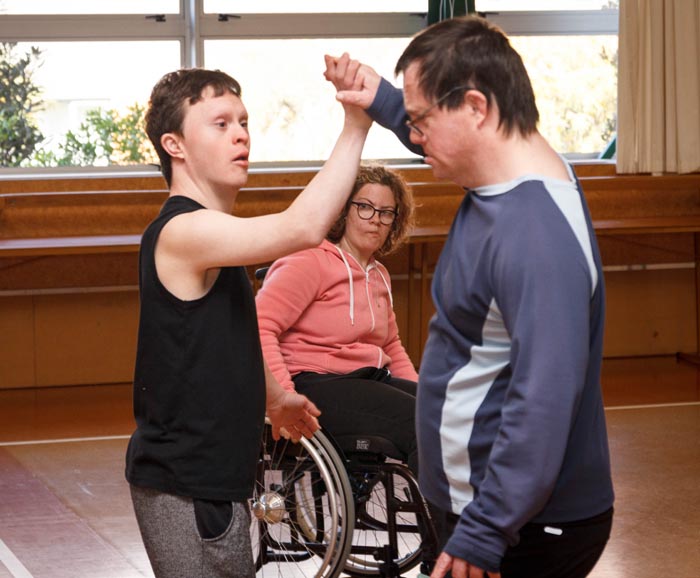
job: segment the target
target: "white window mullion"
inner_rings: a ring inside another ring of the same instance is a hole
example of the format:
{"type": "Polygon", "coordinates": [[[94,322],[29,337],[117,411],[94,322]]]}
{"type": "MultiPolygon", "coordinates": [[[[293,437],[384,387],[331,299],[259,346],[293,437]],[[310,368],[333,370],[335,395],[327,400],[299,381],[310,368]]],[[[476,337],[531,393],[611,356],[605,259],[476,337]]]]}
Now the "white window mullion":
{"type": "Polygon", "coordinates": [[[187,67],[201,67],[203,64],[203,43],[200,31],[201,14],[203,13],[202,6],[202,0],[181,0],[181,12],[184,17],[185,39],[183,46],[182,66],[187,67]]]}

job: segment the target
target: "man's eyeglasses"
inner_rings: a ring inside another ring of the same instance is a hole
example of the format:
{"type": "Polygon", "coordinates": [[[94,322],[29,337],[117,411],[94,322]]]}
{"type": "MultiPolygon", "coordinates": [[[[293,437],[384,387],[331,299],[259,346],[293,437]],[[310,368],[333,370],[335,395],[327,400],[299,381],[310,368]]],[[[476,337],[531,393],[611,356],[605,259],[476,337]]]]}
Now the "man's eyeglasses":
{"type": "Polygon", "coordinates": [[[351,204],[355,206],[359,217],[364,220],[369,220],[373,218],[376,212],[378,214],[380,223],[384,225],[391,225],[394,221],[397,215],[397,211],[390,209],[378,209],[370,204],[362,202],[351,201],[351,204]]]}
{"type": "Polygon", "coordinates": [[[446,99],[453,93],[459,90],[466,90],[474,88],[472,86],[461,85],[451,89],[444,94],[417,116],[413,119],[409,119],[405,121],[406,126],[413,132],[422,137],[424,134],[422,130],[416,124],[420,122],[436,107],[446,99]]]}

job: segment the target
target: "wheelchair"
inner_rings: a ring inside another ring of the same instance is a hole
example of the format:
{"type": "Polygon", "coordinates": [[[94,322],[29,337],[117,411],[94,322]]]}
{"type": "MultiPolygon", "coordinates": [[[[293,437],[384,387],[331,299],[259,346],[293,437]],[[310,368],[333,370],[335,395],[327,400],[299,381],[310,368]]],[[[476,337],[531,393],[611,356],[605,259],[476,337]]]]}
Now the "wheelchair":
{"type": "MultiPolygon", "coordinates": [[[[323,431],[317,431],[311,439],[302,438],[298,445],[284,439],[273,441],[269,421],[266,421],[257,467],[256,482],[251,503],[251,538],[257,578],[335,578],[342,573],[359,578],[365,577],[396,578],[421,563],[423,551],[437,552],[437,538],[425,501],[419,491],[417,481],[407,466],[391,458],[400,454],[387,439],[364,436],[347,436],[334,439],[323,431]]],[[[269,267],[255,270],[254,279],[261,284],[269,267]]]]}
{"type": "Polygon", "coordinates": [[[273,441],[269,421],[265,427],[258,463],[256,485],[251,503],[251,539],[257,577],[294,577],[335,578],[341,574],[358,577],[374,576],[393,578],[421,563],[423,550],[430,547],[435,553],[437,540],[426,505],[411,471],[405,465],[390,459],[391,448],[387,441],[358,437],[336,440],[319,430],[312,439],[302,438],[298,445],[286,440],[273,441]]]}

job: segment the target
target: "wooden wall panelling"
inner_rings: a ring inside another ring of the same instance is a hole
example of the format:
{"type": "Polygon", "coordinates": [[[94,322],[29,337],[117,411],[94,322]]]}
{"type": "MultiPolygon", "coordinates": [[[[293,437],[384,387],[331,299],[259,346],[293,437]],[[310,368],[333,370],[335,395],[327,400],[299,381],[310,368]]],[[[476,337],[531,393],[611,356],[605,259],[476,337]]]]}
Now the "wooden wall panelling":
{"type": "Polygon", "coordinates": [[[33,387],[36,382],[34,350],[35,352],[34,341],[33,302],[30,296],[0,297],[0,388],[33,387]]]}
{"type": "Polygon", "coordinates": [[[138,293],[134,291],[108,291],[110,292],[34,295],[36,338],[35,352],[36,358],[36,386],[73,385],[107,383],[126,383],[132,380],[135,355],[138,318],[138,293]]]}
{"type": "Polygon", "coordinates": [[[421,322],[426,301],[424,290],[423,273],[427,270],[426,245],[422,243],[411,243],[407,248],[409,256],[407,269],[408,279],[406,287],[407,316],[408,320],[406,333],[402,336],[404,344],[415,366],[419,368],[422,352],[423,343],[421,338],[423,331],[421,322]]]}
{"type": "Polygon", "coordinates": [[[24,178],[20,176],[16,179],[4,179],[0,181],[0,194],[52,193],[61,193],[119,191],[165,191],[167,187],[163,177],[153,172],[149,172],[142,175],[132,173],[124,176],[118,176],[104,177],[93,175],[78,176],[74,174],[63,175],[59,173],[48,178],[24,178]]]}
{"type": "MultiPolygon", "coordinates": [[[[111,235],[137,235],[156,214],[167,193],[161,177],[89,179],[48,179],[2,182],[0,197],[0,320],[4,344],[0,357],[0,387],[131,381],[138,307],[136,245],[123,249],[109,245],[111,235]],[[94,234],[97,245],[63,252],[48,242],[44,253],[41,248],[44,238],[94,234]],[[26,254],[8,251],[2,239],[37,238],[38,249],[26,254]]],[[[698,350],[697,284],[699,273],[693,264],[697,261],[694,233],[700,210],[700,175],[672,176],[617,176],[613,164],[577,166],[594,220],[605,225],[598,232],[608,289],[608,317],[605,356],[658,354],[698,350]],[[643,231],[659,217],[674,219],[691,216],[686,234],[676,225],[671,233],[658,228],[654,234],[630,234],[629,221],[637,218],[643,231]]],[[[384,260],[392,275],[398,326],[412,360],[418,365],[433,309],[429,288],[443,238],[465,192],[454,184],[436,181],[427,167],[409,167],[401,170],[415,189],[418,231],[410,245],[384,260]]],[[[248,216],[283,210],[314,175],[314,170],[290,172],[252,173],[247,187],[240,192],[235,213],[248,216]]]]}
{"type": "Polygon", "coordinates": [[[583,178],[582,184],[593,219],[599,221],[610,219],[619,221],[636,218],[657,218],[665,216],[674,217],[700,215],[700,173],[687,175],[623,175],[583,178]]]}
{"type": "Polygon", "coordinates": [[[52,255],[25,257],[0,258],[0,292],[19,292],[29,290],[41,290],[102,287],[120,286],[136,286],[138,282],[138,256],[137,252],[115,253],[102,254],[52,255]]]}
{"type": "Polygon", "coordinates": [[[694,237],[693,233],[669,234],[641,235],[603,235],[598,233],[597,237],[604,265],[610,267],[630,265],[669,264],[676,263],[680,264],[693,262],[695,253],[694,242],[694,237]]]}
{"type": "MultiPolygon", "coordinates": [[[[691,358],[686,357],[686,359],[691,361],[696,364],[700,364],[700,299],[696,298],[695,305],[695,334],[696,338],[695,347],[692,351],[694,354],[691,358]]],[[[694,269],[695,276],[694,281],[694,285],[696,292],[696,297],[700,288],[700,233],[694,233],[694,246],[695,250],[694,269]]]]}
{"type": "Polygon", "coordinates": [[[664,355],[697,351],[696,332],[696,313],[695,270],[691,268],[677,269],[634,270],[606,272],[607,306],[604,354],[608,357],[618,357],[648,355],[664,355]]]}
{"type": "Polygon", "coordinates": [[[409,322],[411,307],[408,299],[409,295],[408,285],[409,287],[408,261],[409,257],[407,247],[403,246],[393,254],[378,258],[379,261],[387,267],[391,278],[392,296],[399,334],[406,349],[415,366],[419,360],[414,357],[409,350],[406,343],[407,336],[409,335],[409,322]]]}
{"type": "Polygon", "coordinates": [[[69,237],[85,235],[140,234],[156,214],[166,197],[164,192],[123,191],[111,192],[38,193],[9,195],[4,196],[5,203],[0,215],[0,239],[20,238],[36,238],[69,237]]]}

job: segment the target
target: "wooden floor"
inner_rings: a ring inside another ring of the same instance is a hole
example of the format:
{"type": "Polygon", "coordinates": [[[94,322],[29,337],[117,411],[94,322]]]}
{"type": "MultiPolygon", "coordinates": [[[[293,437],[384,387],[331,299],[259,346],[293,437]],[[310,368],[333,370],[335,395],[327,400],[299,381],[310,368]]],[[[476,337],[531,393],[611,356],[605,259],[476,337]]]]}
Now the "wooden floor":
{"type": "MultiPolygon", "coordinates": [[[[31,390],[0,390],[0,578],[130,578],[152,576],[139,536],[123,474],[126,441],[133,428],[129,385],[31,390]]],[[[603,380],[616,492],[616,514],[612,538],[592,578],[652,578],[660,577],[695,578],[700,576],[700,372],[692,365],[676,362],[674,358],[654,358],[639,360],[605,360],[603,380]]]]}

